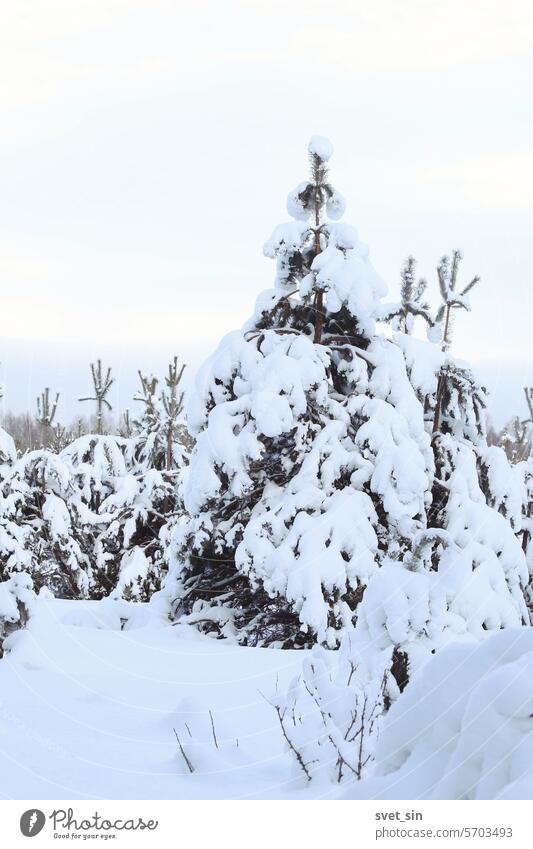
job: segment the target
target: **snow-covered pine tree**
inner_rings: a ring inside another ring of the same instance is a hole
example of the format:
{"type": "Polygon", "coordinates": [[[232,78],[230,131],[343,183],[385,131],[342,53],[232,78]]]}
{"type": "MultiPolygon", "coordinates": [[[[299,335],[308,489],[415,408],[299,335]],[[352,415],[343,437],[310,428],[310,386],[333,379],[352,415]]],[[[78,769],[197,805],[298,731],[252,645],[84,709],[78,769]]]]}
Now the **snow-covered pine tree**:
{"type": "Polygon", "coordinates": [[[35,595],[31,576],[31,557],[27,545],[28,529],[21,526],[16,519],[16,499],[9,484],[12,474],[12,469],[17,460],[17,454],[14,441],[0,426],[0,657],[2,657],[4,640],[15,630],[25,626],[29,616],[35,595]]]}
{"type": "MultiPolygon", "coordinates": [[[[70,503],[92,543],[91,597],[100,598],[112,594],[146,602],[160,587],[162,577],[166,570],[166,544],[162,538],[181,501],[181,474],[187,461],[186,450],[181,440],[181,418],[182,396],[177,390],[185,367],[178,368],[177,356],[169,367],[164,390],[158,395],[156,378],[148,378],[141,374],[141,394],[134,399],[143,402],[144,409],[140,420],[133,422],[129,417],[123,422],[129,436],[91,434],[77,439],[62,452],[62,457],[70,468],[75,495],[70,503]]],[[[101,383],[96,369],[97,383],[101,383]]]]}
{"type": "Polygon", "coordinates": [[[468,369],[449,354],[451,311],[467,305],[465,290],[456,295],[459,254],[440,264],[442,348],[400,332],[390,338],[377,332],[374,321],[386,310],[378,300],[384,291],[354,230],[327,217],[327,200],[338,196],[327,180],[324,166],[332,147],[323,140],[311,140],[312,177],[289,196],[289,209],[297,221],[276,228],[265,252],[279,261],[275,289],[260,295],[254,317],[240,331],[227,336],[199,374],[189,410],[189,425],[197,437],[185,494],[189,518],[176,526],[173,568],[166,593],[177,599],[173,614],[214,633],[251,643],[301,645],[316,641],[333,648],[342,640],[338,654],[315,649],[300,681],[274,703],[299,769],[304,761],[310,774],[329,770],[336,781],[361,776],[381,714],[432,653],[451,640],[478,640],[491,630],[526,622],[527,565],[518,537],[522,485],[499,449],[489,449],[485,436],[485,392],[468,369]],[[311,736],[302,742],[303,726],[312,727],[311,736]],[[314,710],[317,722],[309,726],[309,716],[314,710]]]}
{"type": "Polygon", "coordinates": [[[72,487],[69,468],[58,455],[46,449],[39,449],[23,455],[14,462],[3,480],[4,497],[9,505],[11,521],[20,529],[20,540],[24,553],[20,555],[20,564],[30,574],[37,592],[45,585],[55,596],[63,598],[83,598],[88,596],[90,571],[90,556],[83,527],[72,515],[71,506],[72,487]]]}
{"type": "Polygon", "coordinates": [[[68,445],[72,438],[71,434],[66,427],[57,422],[56,425],[52,427],[52,431],[50,441],[50,447],[53,452],[58,454],[68,445]]]}
{"type": "Polygon", "coordinates": [[[130,497],[121,502],[118,494],[103,503],[102,508],[114,515],[105,534],[101,535],[102,557],[115,564],[112,579],[117,581],[117,589],[124,597],[147,601],[155,591],[160,589],[161,579],[167,568],[168,539],[177,515],[182,511],[182,476],[188,462],[189,438],[183,423],[183,392],[179,389],[186,365],[179,366],[177,355],[169,365],[164,388],[158,392],[159,379],[139,372],[140,388],[134,399],[143,405],[141,416],[131,423],[130,454],[130,473],[135,481],[130,487],[130,497]],[[117,557],[120,562],[117,572],[117,557]]]}
{"type": "Polygon", "coordinates": [[[161,427],[160,416],[161,410],[158,397],[158,378],[153,375],[145,375],[139,370],[140,389],[134,396],[134,400],[142,404],[142,412],[140,417],[133,422],[136,433],[136,452],[140,462],[160,469],[164,468],[164,448],[161,444],[161,427]]]}
{"type": "Polygon", "coordinates": [[[133,399],[143,404],[142,416],[135,422],[137,433],[135,438],[136,444],[136,454],[140,462],[151,467],[171,473],[186,464],[190,440],[184,426],[183,417],[183,405],[184,393],[181,389],[181,383],[186,365],[178,365],[178,356],[169,365],[164,388],[158,393],[159,380],[155,377],[145,375],[139,371],[140,389],[133,399]]]}
{"type": "Polygon", "coordinates": [[[189,426],[197,439],[184,498],[191,517],[176,531],[172,594],[179,599],[173,612],[214,632],[235,633],[243,643],[310,645],[317,640],[333,648],[355,619],[355,611],[372,576],[385,557],[401,558],[409,549],[411,538],[424,527],[434,471],[431,447],[420,404],[409,381],[402,347],[376,334],[375,322],[382,309],[380,298],[386,291],[353,227],[335,222],[344,211],[344,201],[328,180],[327,165],[333,148],[327,140],[314,136],[309,145],[311,176],[288,196],[288,210],[295,220],[278,226],[265,246],[265,255],[278,259],[275,288],[260,294],[254,315],[242,330],[228,335],[200,372],[189,408],[189,426]]]}
{"type": "Polygon", "coordinates": [[[162,555],[158,535],[162,522],[160,507],[170,488],[157,470],[140,466],[136,460],[134,439],[126,439],[118,436],[90,434],[74,441],[61,452],[60,459],[68,469],[71,483],[69,510],[82,530],[90,556],[90,564],[88,594],[97,599],[113,594],[144,601],[161,585],[162,555]]]}
{"type": "Polygon", "coordinates": [[[161,532],[168,518],[167,511],[174,492],[173,487],[159,470],[134,467],[125,476],[116,481],[115,491],[102,502],[99,512],[100,530],[95,545],[95,564],[91,591],[92,597],[99,598],[109,595],[139,601],[148,601],[154,593],[160,589],[162,579],[166,571],[165,548],[161,539],[161,532]]]}

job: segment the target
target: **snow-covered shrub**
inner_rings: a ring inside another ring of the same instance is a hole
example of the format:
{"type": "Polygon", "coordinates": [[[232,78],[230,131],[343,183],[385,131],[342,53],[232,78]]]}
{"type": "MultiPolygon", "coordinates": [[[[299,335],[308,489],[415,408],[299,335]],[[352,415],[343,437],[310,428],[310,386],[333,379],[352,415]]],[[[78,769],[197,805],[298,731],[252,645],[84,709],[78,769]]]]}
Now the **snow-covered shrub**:
{"type": "Polygon", "coordinates": [[[400,788],[412,798],[455,799],[531,798],[533,787],[533,628],[508,629],[490,636],[481,643],[457,644],[446,647],[418,673],[391,709],[383,722],[376,750],[376,763],[374,774],[383,778],[380,786],[395,799],[400,788]]]}
{"type": "Polygon", "coordinates": [[[30,615],[35,598],[32,579],[27,572],[14,572],[6,579],[0,580],[0,658],[4,651],[4,642],[14,631],[25,627],[30,615]]]}
{"type": "Polygon", "coordinates": [[[88,592],[90,561],[84,545],[83,530],[73,518],[69,508],[69,500],[71,493],[70,471],[60,457],[45,449],[25,453],[12,464],[8,472],[3,475],[2,488],[4,503],[4,516],[19,529],[13,536],[16,545],[12,550],[6,565],[10,572],[23,569],[29,571],[37,590],[46,585],[57,596],[69,598],[86,597],[88,592]]]}
{"type": "Polygon", "coordinates": [[[166,546],[160,532],[164,535],[180,500],[180,469],[162,473],[136,459],[136,440],[106,435],[86,435],[72,442],[58,455],[47,449],[29,452],[17,459],[6,436],[3,441],[3,455],[12,457],[10,462],[1,464],[0,495],[0,564],[6,574],[24,571],[31,575],[37,591],[44,586],[59,598],[101,598],[110,594],[145,601],[160,588],[162,576],[166,570],[166,546]]]}
{"type": "MultiPolygon", "coordinates": [[[[285,693],[277,693],[273,703],[281,723],[284,737],[297,765],[308,778],[336,781],[350,781],[373,774],[373,755],[383,726],[388,727],[387,710],[398,700],[407,715],[406,696],[414,705],[426,687],[431,687],[438,676],[427,678],[426,667],[433,669],[432,656],[435,652],[446,654],[449,644],[460,643],[462,653],[488,638],[487,632],[479,628],[479,617],[494,617],[487,627],[497,628],[498,618],[507,611],[504,603],[500,610],[497,591],[485,600],[486,577],[473,586],[468,574],[457,576],[465,568],[459,552],[450,541],[437,571],[415,571],[393,562],[384,564],[370,583],[359,606],[356,627],[345,636],[338,652],[330,652],[316,646],[304,662],[302,673],[285,693]]],[[[426,724],[435,720],[431,703],[425,718],[426,724]]],[[[508,632],[516,637],[522,631],[509,627],[508,632]]],[[[516,624],[516,618],[502,624],[516,624]]],[[[418,723],[418,713],[412,721],[418,723]]]]}
{"type": "Polygon", "coordinates": [[[521,543],[527,562],[529,573],[529,582],[526,595],[526,599],[529,610],[531,624],[533,625],[533,457],[531,456],[526,460],[521,461],[518,466],[518,471],[524,483],[524,502],[522,506],[521,543]]]}
{"type": "Polygon", "coordinates": [[[103,528],[95,541],[95,562],[93,574],[93,596],[98,597],[109,594],[131,600],[147,601],[161,586],[161,579],[166,569],[165,550],[160,536],[168,511],[176,505],[176,495],[173,485],[156,469],[132,472],[120,480],[120,486],[102,502],[99,513],[99,523],[103,528]]]}
{"type": "Polygon", "coordinates": [[[17,454],[14,442],[10,435],[0,428],[0,580],[6,580],[12,572],[29,571],[31,567],[31,558],[27,545],[28,529],[23,527],[17,521],[17,495],[12,491],[10,483],[13,476],[13,467],[17,459],[17,454]]]}
{"type": "Polygon", "coordinates": [[[2,469],[9,464],[15,462],[17,455],[15,444],[13,438],[4,430],[0,427],[0,469],[2,469]]]}
{"type": "Polygon", "coordinates": [[[293,758],[295,767],[307,779],[342,782],[362,779],[371,763],[384,710],[399,690],[391,672],[392,650],[389,646],[383,653],[372,650],[366,652],[361,645],[358,651],[358,661],[347,636],[337,654],[317,646],[304,661],[301,675],[295,679],[285,693],[276,692],[271,699],[288,751],[293,758]]]}
{"type": "Polygon", "coordinates": [[[0,657],[3,651],[3,642],[13,631],[26,625],[34,598],[33,583],[30,576],[31,560],[27,545],[28,537],[27,529],[21,527],[16,518],[16,497],[10,490],[9,483],[13,467],[17,460],[17,453],[13,439],[0,427],[0,657]]]}
{"type": "Polygon", "coordinates": [[[307,777],[340,782],[360,779],[369,771],[383,715],[407,684],[409,675],[427,660],[428,656],[449,639],[467,638],[464,622],[458,622],[447,610],[445,582],[439,574],[422,566],[428,543],[425,539],[414,546],[415,556],[404,564],[387,560],[371,579],[357,610],[357,626],[345,634],[338,652],[330,652],[317,645],[304,662],[302,674],[294,680],[286,693],[278,693],[274,703],[289,749],[301,769],[305,763],[307,777]]]}
{"type": "Polygon", "coordinates": [[[64,429],[53,430],[52,424],[57,403],[51,404],[49,390],[45,390],[38,402],[39,422],[48,434],[47,447],[18,456],[13,439],[0,428],[0,567],[3,576],[24,571],[31,575],[37,591],[44,586],[56,596],[67,598],[101,598],[110,594],[146,601],[159,589],[168,559],[168,546],[176,516],[182,509],[182,474],[188,462],[188,444],[181,415],[183,395],[178,391],[184,368],[179,368],[175,357],[169,367],[162,393],[156,394],[157,380],[142,378],[144,409],[140,420],[133,422],[126,416],[128,436],[103,435],[103,411],[110,406],[105,397],[113,381],[110,369],[105,373],[99,360],[91,366],[97,407],[98,433],[66,438],[64,429]]]}
{"type": "Polygon", "coordinates": [[[62,452],[61,458],[69,467],[73,490],[70,505],[85,533],[91,556],[89,591],[91,598],[101,598],[111,594],[129,599],[148,600],[153,592],[159,589],[165,565],[165,553],[160,537],[162,526],[176,506],[176,485],[172,477],[141,463],[136,456],[136,440],[119,437],[90,435],[76,440],[62,452]]]}

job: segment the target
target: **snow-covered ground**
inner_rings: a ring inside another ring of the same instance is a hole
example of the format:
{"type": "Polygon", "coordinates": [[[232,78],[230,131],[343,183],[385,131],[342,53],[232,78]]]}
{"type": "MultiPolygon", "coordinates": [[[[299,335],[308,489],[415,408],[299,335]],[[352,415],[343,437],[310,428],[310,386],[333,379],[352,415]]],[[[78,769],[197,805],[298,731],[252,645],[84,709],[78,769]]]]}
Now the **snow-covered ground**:
{"type": "Polygon", "coordinates": [[[12,649],[0,663],[0,747],[5,765],[0,772],[0,795],[5,798],[151,798],[249,797],[299,795],[301,782],[291,785],[292,765],[284,747],[275,713],[264,697],[285,684],[299,670],[303,652],[240,648],[199,635],[194,628],[174,627],[148,612],[148,605],[106,601],[90,602],[40,599],[28,629],[12,635],[12,649]],[[191,776],[180,753],[173,728],[197,770],[191,776]],[[209,711],[212,715],[219,749],[215,748],[209,711]],[[196,738],[192,749],[185,722],[196,738]]]}
{"type": "Polygon", "coordinates": [[[254,798],[479,798],[532,798],[533,784],[533,628],[505,629],[480,642],[460,642],[444,648],[418,673],[388,713],[378,741],[374,768],[363,781],[338,784],[320,778],[309,783],[285,747],[275,710],[267,699],[286,689],[308,652],[242,647],[201,635],[191,626],[171,626],[154,605],[116,601],[61,601],[40,595],[27,629],[17,631],[4,643],[8,651],[0,663],[0,798],[113,798],[121,799],[254,798]]]}

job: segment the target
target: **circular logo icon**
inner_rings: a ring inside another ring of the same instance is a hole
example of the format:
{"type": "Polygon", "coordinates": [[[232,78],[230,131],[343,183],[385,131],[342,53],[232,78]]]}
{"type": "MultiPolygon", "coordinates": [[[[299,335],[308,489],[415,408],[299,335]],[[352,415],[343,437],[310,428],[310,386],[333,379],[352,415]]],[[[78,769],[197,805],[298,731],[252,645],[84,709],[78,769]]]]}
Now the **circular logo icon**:
{"type": "Polygon", "coordinates": [[[23,813],[20,819],[20,829],[23,835],[27,837],[33,837],[40,833],[45,824],[46,818],[44,813],[38,809],[29,809],[23,813]]]}

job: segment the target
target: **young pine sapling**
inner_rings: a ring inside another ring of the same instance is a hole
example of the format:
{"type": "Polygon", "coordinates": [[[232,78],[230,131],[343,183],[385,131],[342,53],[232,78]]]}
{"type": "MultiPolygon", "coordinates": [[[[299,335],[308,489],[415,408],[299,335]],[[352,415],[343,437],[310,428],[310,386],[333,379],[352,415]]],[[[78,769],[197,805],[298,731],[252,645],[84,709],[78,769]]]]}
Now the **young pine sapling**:
{"type": "MultiPolygon", "coordinates": [[[[475,276],[460,292],[456,291],[459,266],[462,259],[462,253],[456,249],[452,254],[451,260],[447,255],[443,257],[437,268],[439,287],[442,303],[437,312],[434,323],[443,327],[441,343],[442,351],[446,352],[450,351],[452,338],[454,311],[458,309],[464,309],[470,312],[470,306],[468,294],[480,280],[479,276],[475,276]]],[[[433,424],[433,433],[435,434],[439,432],[443,396],[446,379],[445,371],[441,370],[438,381],[433,424]]]]}
{"type": "Polygon", "coordinates": [[[173,465],[173,445],[179,425],[179,420],[183,410],[183,401],[184,395],[183,391],[178,394],[178,390],[185,368],[185,363],[178,370],[178,359],[176,355],[168,368],[168,373],[165,379],[166,388],[162,393],[161,397],[165,414],[164,424],[163,427],[165,436],[166,444],[165,462],[166,470],[170,471],[173,465]]]}
{"type": "Polygon", "coordinates": [[[113,409],[107,398],[108,393],[115,379],[111,377],[111,367],[108,368],[104,378],[101,359],[98,359],[96,365],[91,363],[91,371],[94,389],[94,395],[77,399],[81,402],[88,401],[92,401],[96,402],[96,431],[98,435],[103,435],[104,406],[109,412],[113,409]]]}
{"type": "Polygon", "coordinates": [[[393,328],[409,335],[411,334],[416,316],[422,317],[430,328],[434,326],[434,320],[431,315],[429,305],[425,299],[427,287],[427,282],[423,277],[416,281],[416,261],[413,256],[409,256],[403,266],[401,273],[400,302],[391,305],[387,304],[381,317],[383,321],[391,321],[393,328]]]}
{"type": "Polygon", "coordinates": [[[48,445],[50,441],[50,436],[55,418],[56,413],[59,400],[59,393],[56,393],[55,399],[52,403],[50,396],[50,390],[47,386],[37,399],[37,412],[36,419],[37,423],[40,427],[41,437],[41,441],[44,445],[48,445]]]}

